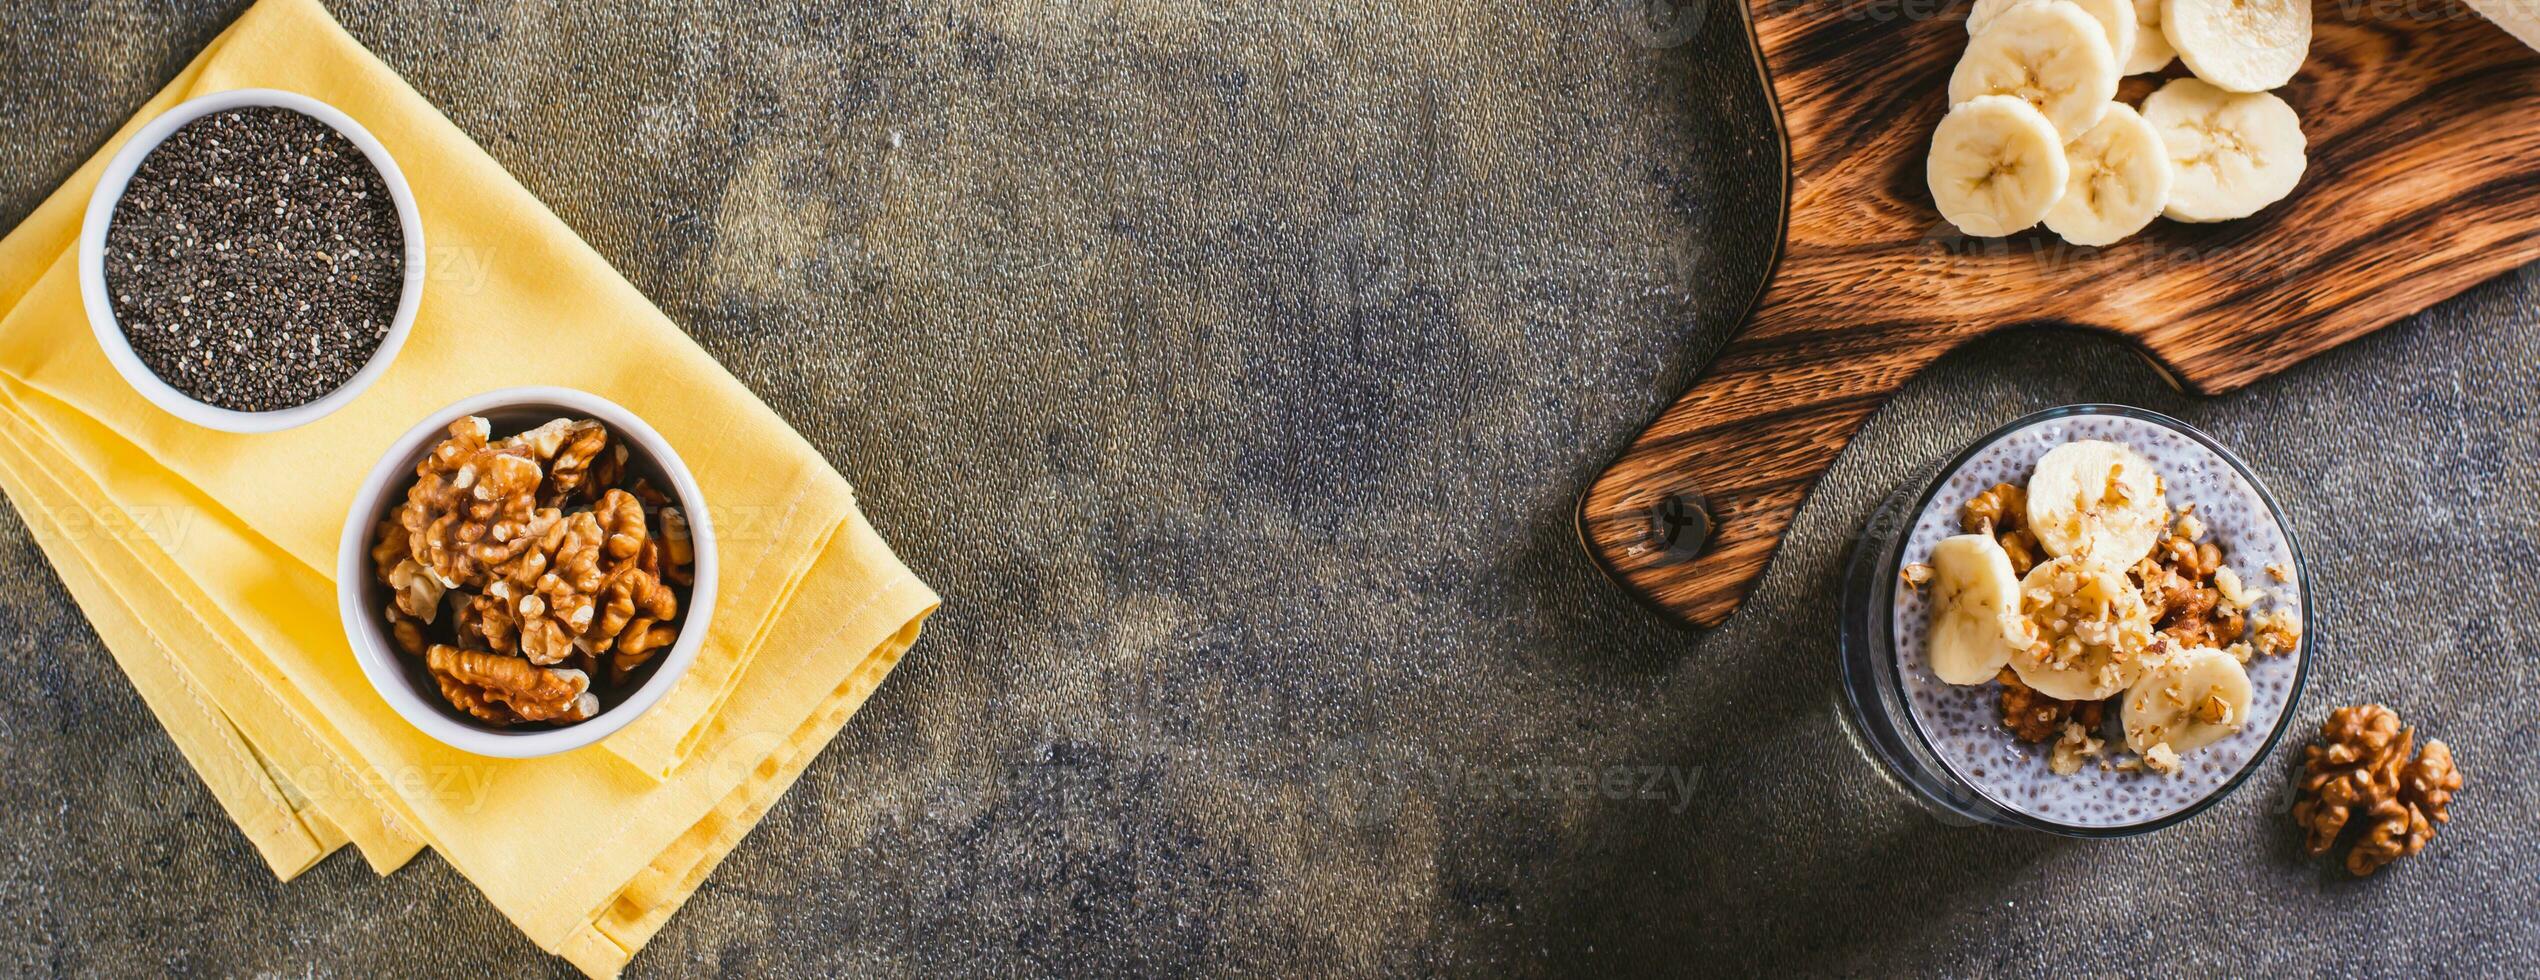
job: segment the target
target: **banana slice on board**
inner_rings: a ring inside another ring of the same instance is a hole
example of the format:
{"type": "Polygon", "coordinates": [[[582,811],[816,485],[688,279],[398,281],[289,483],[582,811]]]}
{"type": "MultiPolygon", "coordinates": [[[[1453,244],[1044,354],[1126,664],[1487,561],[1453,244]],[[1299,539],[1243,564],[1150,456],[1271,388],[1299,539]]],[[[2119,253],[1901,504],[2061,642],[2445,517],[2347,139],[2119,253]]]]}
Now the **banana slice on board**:
{"type": "Polygon", "coordinates": [[[2080,440],[2056,447],[2037,462],[2027,489],[2026,511],[2031,531],[2049,555],[2085,557],[2119,568],[2131,565],[2152,551],[2168,526],[2168,511],[2160,478],[2150,461],[2127,445],[2099,440],[2080,440]]]}
{"type": "Polygon", "coordinates": [[[2072,244],[2088,246],[2106,246],[2139,232],[2162,213],[2173,184],[2173,167],[2160,134],[2134,109],[2121,103],[2111,105],[2100,122],[2065,147],[2069,174],[2066,191],[2044,218],[2045,226],[2072,244]]]}
{"type": "Polygon", "coordinates": [[[2039,223],[2063,193],[2070,173],[2057,129],[2033,106],[2012,95],[1983,95],[1955,105],[1937,127],[1927,161],[1927,182],[1940,214],[1963,233],[1983,238],[2012,235],[2039,223]]]}
{"type": "Polygon", "coordinates": [[[2089,558],[2063,557],[2039,564],[2021,582],[2021,611],[2036,631],[2037,641],[2015,652],[2007,662],[2025,685],[2060,700],[2089,701],[2106,699],[2135,684],[2147,666],[2146,654],[2152,642],[2152,622],[2148,607],[2120,566],[2089,558]]]}
{"type": "MultiPolygon", "coordinates": [[[[2043,2],[2072,2],[2098,22],[2105,32],[2112,52],[2121,64],[2121,74],[2132,74],[2132,70],[2122,68],[2138,45],[2141,28],[2141,6],[2134,0],[1977,0],[1967,18],[1967,28],[1970,35],[1981,33],[1999,13],[2019,4],[2043,2]]],[[[2152,0],[2154,11],[2158,9],[2158,0],[2152,0]]]]}
{"type": "Polygon", "coordinates": [[[2122,718],[2129,748],[2145,754],[2155,745],[2166,744],[2174,754],[2194,752],[2236,732],[2246,724],[2253,696],[2253,687],[2242,665],[2230,654],[2208,647],[2184,649],[2159,665],[2148,669],[2129,691],[2122,704],[2122,718]]]}
{"type": "Polygon", "coordinates": [[[2313,20],[2312,0],[2163,0],[2160,22],[2163,35],[2195,76],[2219,87],[2238,92],[2260,92],[2282,86],[2294,76],[2306,58],[2312,38],[2313,20]]]}
{"type": "Polygon", "coordinates": [[[1963,534],[1941,539],[1931,553],[1930,614],[1926,658],[1934,674],[1947,684],[1978,685],[1994,679],[2016,649],[2031,643],[2025,620],[2020,615],[2020,583],[2004,550],[1990,534],[1963,534]]]}
{"type": "Polygon", "coordinates": [[[2016,96],[2038,108],[2067,140],[2092,126],[2115,94],[2119,78],[2116,59],[2105,30],[2079,6],[2071,2],[2018,3],[1992,16],[1984,30],[1973,37],[1952,74],[1947,95],[1953,105],[1990,93],[2016,96]]]}
{"type": "Polygon", "coordinates": [[[2298,183],[2306,167],[2307,140],[2291,107],[2270,93],[2233,93],[2193,78],[2179,78],[2168,83],[2145,99],[2141,113],[2161,136],[2176,173],[2164,215],[2183,222],[2210,222],[2245,217],[2287,196],[2298,183]]]}
{"type": "Polygon", "coordinates": [[[2130,54],[2122,58],[2121,72],[2127,76],[2160,71],[2176,58],[2178,51],[2169,43],[2162,26],[2162,0],[2130,0],[2137,20],[2136,40],[2130,54]]]}

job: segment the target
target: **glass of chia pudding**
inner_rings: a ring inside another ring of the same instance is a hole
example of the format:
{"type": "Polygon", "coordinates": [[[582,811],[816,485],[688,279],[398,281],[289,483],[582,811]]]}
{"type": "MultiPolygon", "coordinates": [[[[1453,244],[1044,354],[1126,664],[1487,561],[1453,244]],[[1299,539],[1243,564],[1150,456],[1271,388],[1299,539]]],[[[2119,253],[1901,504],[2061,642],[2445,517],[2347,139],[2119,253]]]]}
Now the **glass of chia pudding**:
{"type": "Polygon", "coordinates": [[[2224,798],[2256,769],[2288,726],[2307,673],[2308,600],[2299,547],[2279,508],[2247,466],[2207,435],[2176,419],[2121,405],[2073,405],[2040,412],[2004,425],[1896,492],[1874,513],[1845,566],[1840,644],[1845,690],[1857,733],[1894,776],[1945,817],[2080,837],[2118,837],[2149,832],[2187,819],[2224,798]]]}

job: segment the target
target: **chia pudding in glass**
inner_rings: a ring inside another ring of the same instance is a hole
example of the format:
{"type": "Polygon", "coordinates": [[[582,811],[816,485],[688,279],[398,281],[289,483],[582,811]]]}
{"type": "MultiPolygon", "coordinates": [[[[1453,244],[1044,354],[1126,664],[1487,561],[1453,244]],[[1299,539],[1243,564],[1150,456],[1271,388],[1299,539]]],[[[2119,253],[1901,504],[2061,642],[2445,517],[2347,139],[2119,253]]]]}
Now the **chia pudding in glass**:
{"type": "Polygon", "coordinates": [[[2287,726],[2307,672],[2308,603],[2299,549],[2278,508],[2245,465],[2205,434],[2157,413],[2114,405],[2073,405],[2041,412],[2005,425],[1899,489],[1871,518],[1846,564],[1840,641],[1846,693],[1858,734],[1897,779],[1946,816],[2083,837],[2115,837],[2147,832],[2184,820],[2224,797],[2258,767],[2287,726]],[[2131,623],[2091,661],[2068,613],[2073,567],[2096,571],[2110,596],[2079,592],[2110,621],[2131,623]],[[2131,510],[2134,523],[2073,518],[2074,504],[2131,510]],[[1971,622],[1990,624],[1999,605],[2001,630],[1974,629],[2000,648],[1966,641],[1971,622]],[[2033,507],[2024,498],[2033,481],[2042,493],[2033,507]]]}

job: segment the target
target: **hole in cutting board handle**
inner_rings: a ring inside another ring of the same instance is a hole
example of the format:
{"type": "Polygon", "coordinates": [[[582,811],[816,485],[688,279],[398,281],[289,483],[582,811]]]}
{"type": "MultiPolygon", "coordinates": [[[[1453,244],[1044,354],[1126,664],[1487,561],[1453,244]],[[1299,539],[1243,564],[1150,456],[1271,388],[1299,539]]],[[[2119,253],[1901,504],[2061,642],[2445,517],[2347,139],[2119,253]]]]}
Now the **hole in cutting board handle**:
{"type": "Polygon", "coordinates": [[[1716,523],[1706,499],[1700,493],[1688,490],[1661,495],[1649,508],[1649,549],[1659,553],[1659,562],[1666,563],[1689,561],[1699,557],[1712,536],[1716,523]]]}

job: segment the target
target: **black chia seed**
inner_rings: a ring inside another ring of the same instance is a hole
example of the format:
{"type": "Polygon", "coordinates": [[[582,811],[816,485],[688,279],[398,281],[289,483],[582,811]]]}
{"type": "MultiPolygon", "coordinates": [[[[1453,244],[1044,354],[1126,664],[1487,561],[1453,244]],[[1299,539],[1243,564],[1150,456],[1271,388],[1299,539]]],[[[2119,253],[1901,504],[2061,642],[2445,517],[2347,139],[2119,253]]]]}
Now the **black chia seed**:
{"type": "Polygon", "coordinates": [[[272,411],[309,403],[341,387],[368,362],[389,331],[403,289],[404,241],[397,211],[380,174],[349,139],[313,117],[277,107],[250,107],[206,115],[178,129],[144,158],[115,209],[105,240],[105,280],[116,316],[139,359],[171,386],[201,402],[237,411],[272,411]]]}

